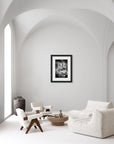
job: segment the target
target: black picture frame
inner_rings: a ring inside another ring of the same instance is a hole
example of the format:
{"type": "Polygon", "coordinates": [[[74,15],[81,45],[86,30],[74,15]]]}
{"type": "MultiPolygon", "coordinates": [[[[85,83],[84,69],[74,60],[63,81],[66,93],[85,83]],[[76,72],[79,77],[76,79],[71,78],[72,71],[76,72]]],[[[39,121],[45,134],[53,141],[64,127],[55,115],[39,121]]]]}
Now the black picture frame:
{"type": "Polygon", "coordinates": [[[72,55],[51,55],[51,82],[66,82],[68,83],[72,82],[72,55]]]}

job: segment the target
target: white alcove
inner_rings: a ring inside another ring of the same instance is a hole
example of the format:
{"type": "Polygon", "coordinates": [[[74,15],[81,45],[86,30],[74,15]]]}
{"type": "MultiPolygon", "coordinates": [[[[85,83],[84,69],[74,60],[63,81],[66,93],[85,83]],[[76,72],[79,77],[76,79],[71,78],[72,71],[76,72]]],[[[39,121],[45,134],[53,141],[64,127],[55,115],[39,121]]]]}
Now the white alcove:
{"type": "Polygon", "coordinates": [[[108,55],[108,98],[110,102],[111,100],[114,104],[114,43],[113,43],[110,48],[108,55]]]}

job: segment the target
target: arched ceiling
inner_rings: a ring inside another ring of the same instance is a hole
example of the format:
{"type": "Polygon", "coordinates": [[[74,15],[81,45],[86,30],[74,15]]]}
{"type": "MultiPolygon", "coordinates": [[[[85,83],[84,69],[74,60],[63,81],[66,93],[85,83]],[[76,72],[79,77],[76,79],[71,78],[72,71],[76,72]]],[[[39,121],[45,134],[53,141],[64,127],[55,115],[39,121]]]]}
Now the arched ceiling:
{"type": "MultiPolygon", "coordinates": [[[[91,36],[95,38],[94,34],[90,31],[86,24],[84,24],[79,17],[79,13],[85,13],[85,11],[81,10],[76,11],[78,12],[76,19],[75,16],[77,15],[73,16],[71,12],[69,15],[69,13],[58,11],[60,12],[56,12],[52,10],[48,10],[40,9],[38,10],[34,10],[26,12],[16,17],[14,21],[13,22],[16,27],[17,25],[16,30],[18,34],[17,36],[18,40],[18,43],[21,45],[24,40],[26,40],[26,39],[28,36],[29,35],[37,29],[42,25],[48,23],[46,24],[57,23],[67,23],[67,24],[69,23],[73,25],[78,25],[86,30],[91,36]],[[20,38],[22,39],[19,39],[20,38]]],[[[97,41],[96,39],[95,41],[97,41]]],[[[86,16],[87,18],[87,15],[86,16]]]]}
{"type": "MultiPolygon", "coordinates": [[[[106,25],[111,25],[114,29],[113,23],[108,19],[104,16],[94,11],[80,9],[71,11],[70,12],[66,11],[58,10],[60,11],[55,10],[39,9],[33,9],[35,10],[28,11],[21,14],[16,17],[13,21],[14,27],[17,35],[16,36],[18,40],[18,45],[21,45],[26,38],[37,28],[41,25],[45,23],[51,23],[49,22],[50,20],[52,24],[55,21],[59,23],[59,22],[63,21],[67,21],[68,24],[68,20],[71,23],[80,24],[80,26],[88,32],[94,39],[97,43],[100,43],[100,41],[102,46],[102,42],[104,39],[105,32],[104,29],[108,31],[109,31],[109,27],[108,30],[106,25]]],[[[106,36],[109,37],[109,35],[106,36]]]]}
{"type": "Polygon", "coordinates": [[[77,21],[82,24],[91,35],[98,41],[100,46],[105,45],[107,48],[113,40],[113,37],[112,32],[110,33],[111,30],[114,29],[113,23],[114,21],[114,2],[111,0],[85,0],[87,1],[81,0],[31,0],[1,0],[0,3],[0,9],[1,7],[0,16],[1,24],[0,26],[3,28],[9,23],[12,21],[15,29],[16,29],[16,38],[18,39],[18,43],[21,45],[28,35],[32,33],[37,26],[38,25],[51,18],[52,19],[54,20],[54,17],[58,19],[58,21],[60,21],[60,17],[64,19],[68,19],[72,21],[75,19],[74,21],[77,21]],[[108,43],[107,40],[108,37],[111,37],[108,39],[108,43]],[[22,30],[21,32],[21,28],[22,26],[22,30]]]}
{"type": "Polygon", "coordinates": [[[49,25],[60,25],[58,24],[62,25],[63,23],[64,27],[66,25],[72,27],[79,27],[85,31],[93,38],[96,43],[97,46],[98,44],[98,42],[95,36],[91,30],[90,32],[90,30],[87,25],[86,25],[81,21],[78,19],[73,19],[75,18],[71,16],[67,16],[69,15],[63,17],[62,13],[61,15],[56,15],[56,18],[55,15],[50,15],[47,17],[43,19],[38,23],[34,23],[34,24],[29,31],[27,31],[26,35],[23,37],[22,42],[23,43],[19,42],[21,43],[19,44],[23,44],[30,35],[39,29],[44,26],[45,27],[49,25]]]}
{"type": "Polygon", "coordinates": [[[69,11],[77,9],[84,9],[93,10],[100,13],[105,16],[109,18],[110,20],[114,22],[114,4],[112,0],[85,0],[87,1],[81,0],[31,0],[10,0],[8,3],[8,0],[1,0],[1,7],[3,4],[3,8],[1,9],[2,17],[2,25],[4,26],[8,23],[15,17],[20,14],[26,11],[28,11],[32,9],[38,9],[43,8],[48,9],[52,9],[56,10],[56,9],[60,10],[60,9],[64,11],[65,10],[69,11]]]}

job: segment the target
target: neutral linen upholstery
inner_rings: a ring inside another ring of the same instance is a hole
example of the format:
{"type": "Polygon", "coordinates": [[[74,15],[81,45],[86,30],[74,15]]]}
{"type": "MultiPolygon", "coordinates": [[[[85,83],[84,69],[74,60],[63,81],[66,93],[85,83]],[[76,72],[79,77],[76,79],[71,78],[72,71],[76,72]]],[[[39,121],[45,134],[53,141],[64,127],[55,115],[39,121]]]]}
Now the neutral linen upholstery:
{"type": "Polygon", "coordinates": [[[18,108],[17,107],[16,111],[19,118],[20,125],[24,127],[26,129],[29,125],[31,120],[37,118],[37,119],[41,117],[42,115],[42,113],[38,114],[36,114],[33,112],[24,112],[22,109],[18,108]],[[29,118],[26,120],[24,120],[25,117],[29,118]]]}
{"type": "Polygon", "coordinates": [[[86,107],[86,110],[93,111],[97,109],[102,110],[109,108],[112,108],[113,106],[111,102],[107,102],[93,101],[89,100],[86,107]]]}
{"type": "Polygon", "coordinates": [[[98,109],[99,110],[104,110],[109,108],[113,108],[113,106],[112,102],[105,102],[95,101],[89,100],[85,109],[81,110],[74,110],[70,111],[70,116],[76,118],[86,118],[91,117],[94,111],[98,109]]]}
{"type": "Polygon", "coordinates": [[[114,108],[112,109],[110,109],[102,111],[98,111],[99,115],[101,115],[102,121],[102,130],[103,128],[102,132],[102,136],[105,137],[109,136],[110,135],[114,135],[114,108]]]}
{"type": "Polygon", "coordinates": [[[44,106],[44,110],[43,114],[51,114],[52,112],[51,113],[52,106],[44,106]],[[50,111],[45,111],[48,110],[50,111]]]}
{"type": "Polygon", "coordinates": [[[26,117],[27,116],[22,109],[18,108],[19,109],[16,109],[17,114],[19,118],[20,125],[24,127],[25,128],[27,128],[29,124],[29,123],[28,119],[27,121],[24,121],[24,117],[26,117]]]}
{"type": "Polygon", "coordinates": [[[41,112],[44,110],[43,105],[43,103],[33,103],[32,101],[31,106],[32,110],[39,110],[41,112]]]}
{"type": "Polygon", "coordinates": [[[81,111],[76,111],[74,110],[70,112],[69,121],[68,120],[68,125],[71,131],[74,132],[78,133],[92,136],[102,138],[109,136],[114,134],[114,109],[112,103],[91,101],[88,101],[87,108],[81,111]]]}
{"type": "Polygon", "coordinates": [[[43,103],[33,103],[32,101],[31,106],[31,107],[33,111],[40,110],[38,111],[42,112],[43,116],[44,116],[48,115],[52,113],[51,111],[52,107],[51,105],[45,106],[43,106],[43,103]]]}

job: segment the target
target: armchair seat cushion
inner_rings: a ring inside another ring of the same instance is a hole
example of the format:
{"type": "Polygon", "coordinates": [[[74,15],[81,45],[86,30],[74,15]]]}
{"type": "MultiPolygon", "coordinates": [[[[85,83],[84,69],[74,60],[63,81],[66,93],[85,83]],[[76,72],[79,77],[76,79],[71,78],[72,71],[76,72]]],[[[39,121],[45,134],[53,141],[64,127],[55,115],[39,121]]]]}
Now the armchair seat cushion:
{"type": "Polygon", "coordinates": [[[84,110],[80,111],[76,110],[72,110],[71,112],[70,110],[70,117],[74,118],[75,119],[81,119],[88,118],[92,116],[92,112],[90,111],[84,110]]]}
{"type": "Polygon", "coordinates": [[[38,119],[38,118],[42,117],[43,114],[41,112],[40,114],[28,115],[28,119],[29,121],[36,118],[38,119]]]}

